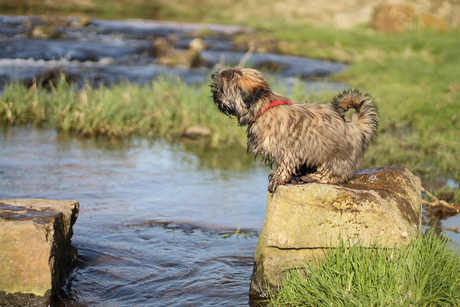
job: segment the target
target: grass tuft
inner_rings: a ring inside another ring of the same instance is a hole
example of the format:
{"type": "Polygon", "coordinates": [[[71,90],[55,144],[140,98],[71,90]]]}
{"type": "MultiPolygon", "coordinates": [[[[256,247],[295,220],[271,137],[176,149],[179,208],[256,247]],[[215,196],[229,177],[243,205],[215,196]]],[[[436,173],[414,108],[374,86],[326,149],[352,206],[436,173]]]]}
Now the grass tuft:
{"type": "Polygon", "coordinates": [[[310,264],[301,270],[290,270],[284,283],[280,288],[278,293],[273,293],[273,298],[269,301],[268,306],[341,306],[345,307],[392,306],[460,306],[460,257],[458,253],[458,245],[454,248],[447,238],[436,235],[432,230],[428,234],[419,236],[413,243],[400,249],[383,249],[375,248],[371,249],[355,246],[351,248],[341,247],[330,251],[325,260],[316,265],[310,264]]]}

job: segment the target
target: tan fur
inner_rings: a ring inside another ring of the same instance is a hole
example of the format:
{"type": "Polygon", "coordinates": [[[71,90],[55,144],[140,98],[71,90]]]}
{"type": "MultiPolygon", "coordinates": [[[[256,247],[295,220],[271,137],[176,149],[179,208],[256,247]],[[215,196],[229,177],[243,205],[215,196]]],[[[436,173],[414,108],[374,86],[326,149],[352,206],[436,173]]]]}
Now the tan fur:
{"type": "Polygon", "coordinates": [[[218,71],[212,75],[211,91],[213,95],[213,99],[219,110],[228,116],[236,116],[240,125],[247,126],[248,144],[248,151],[261,156],[269,163],[277,164],[277,171],[269,176],[269,191],[273,192],[277,186],[291,182],[292,176],[298,176],[302,182],[314,182],[334,184],[340,184],[350,180],[361,166],[364,153],[370,142],[377,135],[378,121],[378,111],[376,106],[372,104],[371,97],[356,90],[346,90],[334,98],[331,104],[319,104],[309,103],[289,105],[289,104],[278,105],[263,111],[274,100],[289,101],[288,98],[272,92],[261,72],[251,69],[229,69],[218,71]],[[349,108],[357,109],[351,120],[344,116],[349,108]]]}

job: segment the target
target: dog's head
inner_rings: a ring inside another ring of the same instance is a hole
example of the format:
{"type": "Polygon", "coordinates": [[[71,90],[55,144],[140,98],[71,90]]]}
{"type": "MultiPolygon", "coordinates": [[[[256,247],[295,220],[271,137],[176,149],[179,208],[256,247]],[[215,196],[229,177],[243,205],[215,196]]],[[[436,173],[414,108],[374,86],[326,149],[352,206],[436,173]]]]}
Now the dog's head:
{"type": "Polygon", "coordinates": [[[254,107],[263,96],[271,91],[263,76],[259,71],[251,69],[238,69],[219,70],[212,75],[211,90],[214,102],[220,111],[230,117],[237,116],[241,125],[247,124],[248,117],[254,116],[254,114],[258,114],[259,110],[255,110],[254,107]]]}

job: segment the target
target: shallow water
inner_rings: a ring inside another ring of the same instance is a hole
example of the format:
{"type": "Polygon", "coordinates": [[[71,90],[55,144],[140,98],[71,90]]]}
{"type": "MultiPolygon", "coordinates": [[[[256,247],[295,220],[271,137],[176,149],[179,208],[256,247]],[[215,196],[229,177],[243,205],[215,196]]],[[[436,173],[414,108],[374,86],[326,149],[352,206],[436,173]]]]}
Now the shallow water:
{"type": "Polygon", "coordinates": [[[0,129],[0,199],[20,198],[75,199],[81,203],[81,213],[74,227],[73,243],[79,250],[78,266],[65,289],[60,292],[55,302],[57,306],[245,306],[249,302],[247,296],[257,237],[263,223],[268,170],[256,162],[214,167],[205,153],[200,157],[190,153],[180,144],[170,144],[160,141],[131,140],[128,144],[65,137],[54,130],[37,130],[25,127],[0,129]]]}

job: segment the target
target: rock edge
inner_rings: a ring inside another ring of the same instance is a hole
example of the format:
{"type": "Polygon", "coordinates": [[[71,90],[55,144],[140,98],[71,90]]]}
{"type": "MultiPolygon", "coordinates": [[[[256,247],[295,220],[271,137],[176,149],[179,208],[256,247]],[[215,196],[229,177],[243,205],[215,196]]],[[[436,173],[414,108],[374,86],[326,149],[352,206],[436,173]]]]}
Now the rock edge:
{"type": "Polygon", "coordinates": [[[13,306],[17,302],[30,301],[27,305],[36,306],[40,301],[44,305],[48,305],[52,295],[58,290],[65,285],[67,278],[75,266],[77,258],[77,249],[70,243],[73,232],[72,228],[79,214],[79,202],[74,200],[19,199],[0,200],[0,258],[0,266],[3,270],[0,274],[0,305],[13,306]]]}

